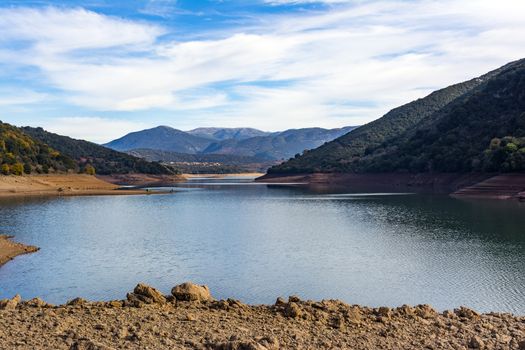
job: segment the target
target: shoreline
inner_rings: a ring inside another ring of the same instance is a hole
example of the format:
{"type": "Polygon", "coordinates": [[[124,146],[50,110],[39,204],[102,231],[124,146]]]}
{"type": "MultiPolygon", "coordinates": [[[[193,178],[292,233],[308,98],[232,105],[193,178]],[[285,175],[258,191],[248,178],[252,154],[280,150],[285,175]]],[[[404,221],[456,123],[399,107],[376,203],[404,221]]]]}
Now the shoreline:
{"type": "Polygon", "coordinates": [[[90,302],[78,297],[61,306],[50,305],[37,298],[22,302],[20,296],[0,301],[0,345],[6,348],[101,349],[107,350],[120,348],[137,349],[253,349],[257,350],[296,349],[475,349],[525,349],[525,317],[504,313],[491,313],[481,314],[464,307],[439,313],[428,305],[374,308],[347,304],[339,300],[305,301],[294,295],[286,299],[280,298],[272,305],[248,305],[233,299],[215,300],[206,286],[184,283],[173,288],[171,294],[166,296],[154,288],[140,284],[122,300],[103,302],[90,302]]]}
{"type": "Polygon", "coordinates": [[[33,253],[38,251],[39,247],[27,245],[20,243],[12,241],[13,236],[5,235],[0,235],[0,267],[1,267],[8,262],[12,260],[16,257],[20,255],[33,253]]]}
{"type": "Polygon", "coordinates": [[[216,178],[237,177],[252,177],[256,178],[261,177],[265,175],[264,173],[250,172],[246,173],[234,173],[216,174],[212,173],[206,174],[187,174],[185,173],[181,175],[188,179],[193,178],[216,178]]]}
{"type": "Polygon", "coordinates": [[[426,173],[417,174],[401,173],[363,174],[331,173],[313,173],[311,174],[267,174],[256,179],[255,182],[274,183],[295,183],[315,187],[338,186],[363,191],[411,192],[424,193],[445,194],[459,198],[506,199],[525,200],[525,173],[492,174],[480,173],[459,174],[455,173],[438,173],[434,174],[426,173]]]}
{"type": "Polygon", "coordinates": [[[80,174],[51,174],[47,175],[4,176],[0,176],[0,198],[21,197],[63,196],[81,196],[114,195],[141,195],[157,193],[140,189],[128,189],[95,176],[80,174]]]}

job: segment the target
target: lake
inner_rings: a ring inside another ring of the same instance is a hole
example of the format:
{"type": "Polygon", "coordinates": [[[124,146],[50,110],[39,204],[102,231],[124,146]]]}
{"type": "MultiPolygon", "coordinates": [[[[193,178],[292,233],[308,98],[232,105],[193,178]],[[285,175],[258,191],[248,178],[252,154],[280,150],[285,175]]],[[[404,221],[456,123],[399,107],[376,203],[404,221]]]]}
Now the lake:
{"type": "Polygon", "coordinates": [[[122,299],[139,282],[150,284],[168,294],[172,286],[187,281],[208,285],[216,298],[234,297],[248,303],[273,303],[278,296],[298,295],[305,299],[337,298],[349,303],[372,306],[428,303],[440,310],[466,305],[480,311],[500,311],[525,315],[525,205],[514,201],[464,200],[435,195],[372,193],[353,193],[347,189],[317,189],[289,186],[255,184],[243,178],[199,179],[178,185],[172,194],[161,195],[4,199],[0,201],[0,233],[16,235],[16,240],[41,247],[40,252],[19,257],[0,268],[0,299],[19,293],[26,299],[38,296],[49,302],[61,303],[78,296],[94,300],[122,299]]]}

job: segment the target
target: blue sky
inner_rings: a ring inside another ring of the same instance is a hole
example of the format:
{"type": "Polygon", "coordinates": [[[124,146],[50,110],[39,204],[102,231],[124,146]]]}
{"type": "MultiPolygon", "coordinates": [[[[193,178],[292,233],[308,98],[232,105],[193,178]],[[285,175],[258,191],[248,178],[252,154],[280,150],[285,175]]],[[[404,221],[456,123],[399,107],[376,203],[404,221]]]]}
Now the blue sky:
{"type": "Polygon", "coordinates": [[[97,142],[105,142],[129,132],[159,125],[168,125],[185,130],[203,126],[254,127],[271,131],[313,126],[334,127],[363,124],[377,118],[392,108],[425,95],[434,90],[484,73],[508,62],[525,56],[525,2],[518,0],[396,0],[392,1],[332,0],[210,0],[206,1],[172,0],[85,1],[1,0],[0,5],[0,119],[18,125],[42,126],[52,131],[97,142]]]}

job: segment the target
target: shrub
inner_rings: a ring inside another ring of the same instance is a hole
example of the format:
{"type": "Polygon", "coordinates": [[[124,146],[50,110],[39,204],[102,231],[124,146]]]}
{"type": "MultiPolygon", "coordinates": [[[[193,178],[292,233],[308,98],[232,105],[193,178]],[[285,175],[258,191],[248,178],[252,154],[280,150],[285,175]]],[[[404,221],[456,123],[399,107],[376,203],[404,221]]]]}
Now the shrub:
{"type": "Polygon", "coordinates": [[[22,163],[16,162],[11,168],[11,173],[18,176],[23,175],[24,171],[24,167],[22,163]]]}
{"type": "Polygon", "coordinates": [[[25,163],[24,166],[24,173],[29,174],[31,174],[32,170],[32,168],[30,164],[29,163],[25,163]]]}
{"type": "Polygon", "coordinates": [[[88,164],[88,166],[87,164],[84,170],[85,173],[89,175],[94,175],[96,174],[96,170],[95,169],[92,165],[88,164]]]}

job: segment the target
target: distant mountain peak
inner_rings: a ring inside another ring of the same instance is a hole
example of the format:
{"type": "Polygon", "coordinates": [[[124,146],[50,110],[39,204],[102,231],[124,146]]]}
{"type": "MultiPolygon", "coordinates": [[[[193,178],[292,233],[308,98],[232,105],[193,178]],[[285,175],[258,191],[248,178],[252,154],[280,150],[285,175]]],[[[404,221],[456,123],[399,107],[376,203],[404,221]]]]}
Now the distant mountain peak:
{"type": "Polygon", "coordinates": [[[257,157],[267,160],[274,160],[288,158],[299,152],[316,147],[346,133],[356,127],[350,127],[333,129],[313,128],[296,129],[270,133],[249,127],[237,128],[203,127],[194,129],[186,132],[165,126],[159,126],[154,128],[132,133],[106,144],[107,147],[120,151],[130,151],[140,149],[145,149],[190,154],[217,154],[248,157],[257,157]]]}

